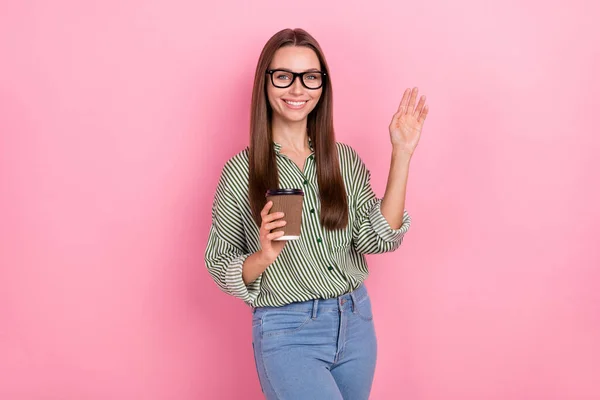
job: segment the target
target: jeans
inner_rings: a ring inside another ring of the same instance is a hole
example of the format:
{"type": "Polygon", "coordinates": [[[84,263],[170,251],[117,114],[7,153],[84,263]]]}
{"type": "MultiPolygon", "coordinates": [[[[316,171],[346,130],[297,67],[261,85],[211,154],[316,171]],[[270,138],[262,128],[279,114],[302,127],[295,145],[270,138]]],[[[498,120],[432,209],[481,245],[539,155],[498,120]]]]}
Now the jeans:
{"type": "Polygon", "coordinates": [[[268,400],[367,400],[371,389],[376,363],[377,344],[370,301],[366,288],[362,285],[354,291],[336,298],[315,300],[290,304],[280,307],[256,307],[253,312],[253,347],[257,371],[263,392],[268,400]]]}

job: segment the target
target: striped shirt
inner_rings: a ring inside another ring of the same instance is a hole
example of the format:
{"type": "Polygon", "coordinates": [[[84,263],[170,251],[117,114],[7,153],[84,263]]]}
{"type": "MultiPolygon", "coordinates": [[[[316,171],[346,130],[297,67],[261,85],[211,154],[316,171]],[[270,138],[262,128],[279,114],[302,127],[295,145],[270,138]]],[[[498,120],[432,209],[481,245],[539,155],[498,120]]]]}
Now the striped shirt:
{"type": "Polygon", "coordinates": [[[301,235],[299,240],[288,241],[275,261],[252,283],[245,285],[242,278],[242,266],[247,257],[261,249],[258,227],[252,217],[248,195],[248,147],[227,161],[217,187],[212,210],[212,220],[205,256],[206,265],[210,274],[221,290],[242,300],[251,307],[280,306],[294,302],[336,297],[358,288],[368,275],[368,268],[364,255],[395,251],[399,247],[410,225],[410,216],[405,210],[402,227],[393,230],[381,212],[381,200],[374,194],[370,182],[370,173],[356,151],[349,146],[338,142],[337,148],[342,177],[346,188],[349,210],[349,222],[346,229],[330,231],[321,226],[319,217],[320,207],[314,152],[306,159],[303,171],[288,157],[280,153],[281,145],[274,142],[279,178],[279,188],[302,188],[304,192],[301,235]]]}

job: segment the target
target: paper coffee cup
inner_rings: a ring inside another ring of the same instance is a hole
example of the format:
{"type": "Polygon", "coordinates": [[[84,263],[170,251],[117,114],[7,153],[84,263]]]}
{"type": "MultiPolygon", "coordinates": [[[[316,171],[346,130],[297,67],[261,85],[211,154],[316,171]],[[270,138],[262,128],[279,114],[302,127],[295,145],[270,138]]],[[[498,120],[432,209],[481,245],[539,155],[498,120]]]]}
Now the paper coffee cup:
{"type": "Polygon", "coordinates": [[[266,196],[267,202],[272,201],[273,205],[269,213],[282,212],[286,215],[282,218],[288,223],[283,227],[275,228],[271,232],[275,232],[284,231],[284,236],[273,240],[280,241],[295,240],[299,239],[301,231],[302,211],[304,192],[300,189],[271,189],[266,192],[266,196]]]}

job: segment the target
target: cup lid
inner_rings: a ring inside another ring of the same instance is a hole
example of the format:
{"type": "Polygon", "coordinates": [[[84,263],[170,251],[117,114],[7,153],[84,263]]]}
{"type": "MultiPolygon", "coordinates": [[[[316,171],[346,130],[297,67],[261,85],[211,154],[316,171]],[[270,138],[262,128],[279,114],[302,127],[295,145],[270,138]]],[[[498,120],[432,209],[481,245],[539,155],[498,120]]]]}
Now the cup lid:
{"type": "Polygon", "coordinates": [[[304,193],[302,189],[268,189],[265,195],[266,197],[270,196],[283,195],[304,195],[304,193]]]}

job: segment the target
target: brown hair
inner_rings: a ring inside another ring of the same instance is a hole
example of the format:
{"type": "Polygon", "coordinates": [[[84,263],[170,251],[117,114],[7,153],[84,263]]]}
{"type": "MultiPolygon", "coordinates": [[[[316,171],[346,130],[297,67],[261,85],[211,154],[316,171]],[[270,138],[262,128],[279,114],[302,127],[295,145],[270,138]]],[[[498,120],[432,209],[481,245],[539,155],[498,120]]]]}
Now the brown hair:
{"type": "Polygon", "coordinates": [[[313,145],[315,156],[321,208],[320,221],[323,227],[332,230],[345,228],[348,223],[348,207],[345,188],[340,169],[333,126],[332,87],[327,63],[318,42],[308,33],[301,29],[285,29],[273,35],[265,45],[259,58],[255,75],[252,97],[249,156],[249,200],[254,221],[260,226],[262,220],[260,213],[266,202],[265,193],[268,189],[277,188],[279,181],[272,135],[271,122],[272,110],[266,95],[266,73],[277,49],[286,46],[305,46],[314,50],[320,61],[322,70],[328,72],[324,82],[322,94],[318,103],[308,116],[307,131],[313,145]]]}

